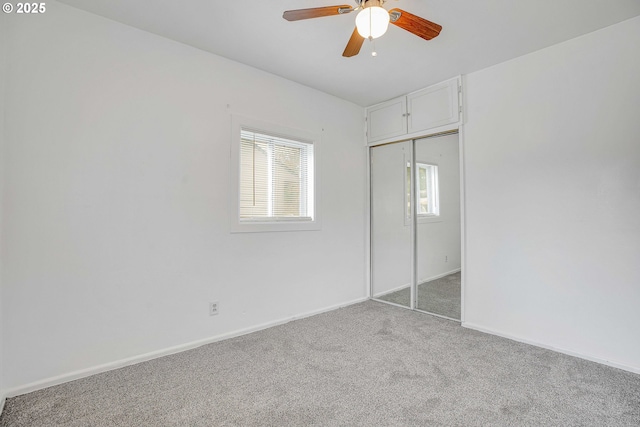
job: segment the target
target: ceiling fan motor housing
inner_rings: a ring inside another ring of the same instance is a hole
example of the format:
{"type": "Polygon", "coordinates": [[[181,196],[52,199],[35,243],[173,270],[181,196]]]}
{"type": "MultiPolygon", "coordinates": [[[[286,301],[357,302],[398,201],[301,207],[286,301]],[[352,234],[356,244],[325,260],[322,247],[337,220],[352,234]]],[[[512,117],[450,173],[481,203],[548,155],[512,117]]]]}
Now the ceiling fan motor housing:
{"type": "Polygon", "coordinates": [[[380,7],[384,4],[384,0],[356,0],[356,2],[360,7],[364,8],[376,6],[380,7]]]}

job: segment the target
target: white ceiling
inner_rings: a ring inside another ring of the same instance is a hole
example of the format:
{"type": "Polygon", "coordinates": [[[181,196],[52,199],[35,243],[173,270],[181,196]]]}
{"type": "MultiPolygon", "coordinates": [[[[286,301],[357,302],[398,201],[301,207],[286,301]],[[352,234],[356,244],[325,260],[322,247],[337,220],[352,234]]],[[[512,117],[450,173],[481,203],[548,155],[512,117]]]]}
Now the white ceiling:
{"type": "Polygon", "coordinates": [[[368,106],[444,80],[459,74],[466,74],[640,15],[640,0],[387,0],[385,7],[389,9],[397,7],[442,25],[443,29],[439,37],[427,42],[391,24],[385,36],[376,40],[377,57],[372,57],[370,43],[366,40],[359,56],[344,59],[341,55],[354,28],[355,13],[293,22],[284,21],[281,14],[286,10],[344,4],[356,6],[353,0],[67,0],[59,0],[64,3],[219,55],[266,71],[351,101],[362,106],[368,106]]]}

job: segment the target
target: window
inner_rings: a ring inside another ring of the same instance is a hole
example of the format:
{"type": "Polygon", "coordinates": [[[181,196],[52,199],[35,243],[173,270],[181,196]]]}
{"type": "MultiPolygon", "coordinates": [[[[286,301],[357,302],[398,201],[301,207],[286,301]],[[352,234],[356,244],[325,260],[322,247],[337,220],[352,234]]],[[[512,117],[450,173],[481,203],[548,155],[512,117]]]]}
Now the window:
{"type": "MultiPolygon", "coordinates": [[[[416,163],[417,174],[416,175],[416,201],[418,218],[435,217],[439,216],[438,174],[438,165],[423,163],[416,163]]],[[[407,220],[411,218],[411,214],[410,191],[411,185],[410,181],[411,177],[411,165],[407,161],[406,166],[407,189],[405,198],[407,207],[406,216],[407,220]]]]}
{"type": "Polygon", "coordinates": [[[317,154],[317,138],[310,134],[248,119],[234,116],[234,130],[232,148],[232,170],[234,177],[232,185],[233,199],[233,212],[232,231],[275,231],[319,229],[316,201],[317,177],[315,165],[317,154]]]}
{"type": "Polygon", "coordinates": [[[241,133],[240,162],[240,221],[272,221],[291,220],[308,221],[313,219],[313,144],[257,132],[242,128],[241,133]]]}

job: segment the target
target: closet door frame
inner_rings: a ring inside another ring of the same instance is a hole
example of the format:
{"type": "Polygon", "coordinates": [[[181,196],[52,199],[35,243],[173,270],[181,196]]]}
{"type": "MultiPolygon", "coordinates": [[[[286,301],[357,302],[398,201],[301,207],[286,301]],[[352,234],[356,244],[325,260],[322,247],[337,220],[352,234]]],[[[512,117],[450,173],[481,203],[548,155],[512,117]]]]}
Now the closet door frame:
{"type": "Polygon", "coordinates": [[[377,301],[451,320],[464,324],[465,318],[466,259],[465,181],[464,168],[464,133],[463,126],[456,126],[448,130],[413,138],[380,144],[369,144],[367,151],[367,216],[367,234],[366,238],[369,250],[367,252],[367,274],[366,272],[368,298],[377,301]],[[460,216],[461,250],[461,316],[459,320],[421,310],[416,308],[417,280],[417,208],[414,198],[415,190],[417,184],[415,171],[416,165],[415,151],[417,140],[448,135],[458,133],[460,177],[460,216]],[[408,307],[373,298],[373,276],[372,253],[373,248],[372,233],[372,222],[371,217],[372,213],[371,158],[371,150],[378,146],[405,142],[411,140],[411,177],[410,181],[411,213],[410,233],[411,237],[411,272],[410,295],[410,306],[408,307]]]}

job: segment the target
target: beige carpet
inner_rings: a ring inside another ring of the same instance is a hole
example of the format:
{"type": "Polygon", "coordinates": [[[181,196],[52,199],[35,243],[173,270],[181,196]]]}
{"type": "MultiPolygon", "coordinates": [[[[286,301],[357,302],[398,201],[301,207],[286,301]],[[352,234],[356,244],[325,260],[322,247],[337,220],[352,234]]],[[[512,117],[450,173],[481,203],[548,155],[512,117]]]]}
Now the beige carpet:
{"type": "Polygon", "coordinates": [[[2,426],[406,426],[640,426],[640,376],[602,365],[463,328],[455,322],[372,301],[363,303],[206,346],[9,399],[0,421],[2,426]]]}

